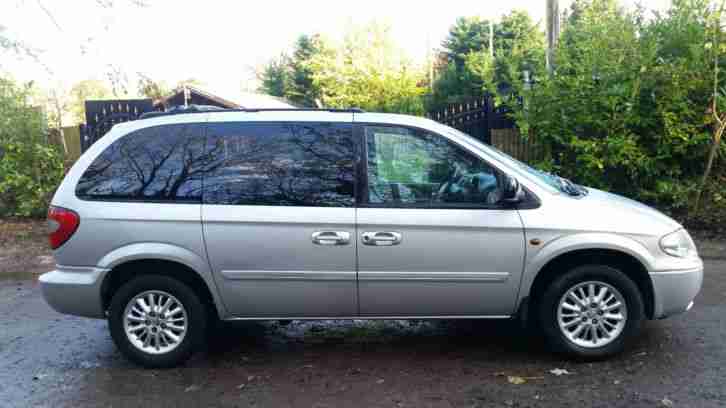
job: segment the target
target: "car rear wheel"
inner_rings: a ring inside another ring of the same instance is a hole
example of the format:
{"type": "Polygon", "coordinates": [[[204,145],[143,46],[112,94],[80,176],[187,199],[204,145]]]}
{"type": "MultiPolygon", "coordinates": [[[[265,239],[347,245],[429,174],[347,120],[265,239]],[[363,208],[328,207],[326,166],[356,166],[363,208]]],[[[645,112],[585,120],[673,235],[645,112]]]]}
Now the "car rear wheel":
{"type": "Polygon", "coordinates": [[[540,324],[548,341],[555,349],[576,357],[592,359],[603,358],[622,351],[628,339],[638,332],[644,318],[644,307],[641,294],[636,284],[620,270],[606,265],[588,265],[575,268],[558,277],[547,287],[541,301],[539,314],[540,324]]]}
{"type": "Polygon", "coordinates": [[[169,277],[152,275],[136,277],[120,287],[112,299],[109,311],[109,326],[113,340],[122,353],[132,361],[145,367],[154,368],[172,367],[181,364],[189,358],[202,341],[206,328],[207,313],[198,296],[185,284],[169,277]]]}

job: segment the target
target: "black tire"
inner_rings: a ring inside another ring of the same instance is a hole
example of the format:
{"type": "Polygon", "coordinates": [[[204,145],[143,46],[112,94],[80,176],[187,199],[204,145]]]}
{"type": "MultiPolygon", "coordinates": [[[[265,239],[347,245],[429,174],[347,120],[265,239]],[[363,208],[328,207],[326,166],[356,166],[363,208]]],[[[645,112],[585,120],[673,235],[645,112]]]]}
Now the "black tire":
{"type": "Polygon", "coordinates": [[[640,329],[645,316],[642,296],[636,284],[626,275],[616,268],[604,265],[586,265],[576,267],[553,280],[546,289],[539,304],[538,322],[547,341],[555,351],[564,353],[572,357],[589,360],[596,360],[605,358],[621,352],[630,338],[637,334],[640,329]],[[560,300],[566,292],[578,284],[590,281],[599,281],[610,285],[619,291],[625,301],[627,309],[627,317],[625,326],[618,336],[609,343],[597,348],[583,347],[574,343],[562,333],[557,320],[557,310],[560,300]]]}
{"type": "Polygon", "coordinates": [[[111,301],[108,318],[110,333],[117,347],[131,361],[147,368],[168,368],[180,365],[190,358],[191,356],[203,342],[205,337],[207,321],[207,311],[197,295],[185,284],[172,278],[156,275],[144,275],[132,279],[117,290],[111,301]],[[163,354],[153,354],[144,352],[132,344],[125,333],[124,326],[124,315],[127,304],[137,295],[150,290],[157,290],[166,292],[176,298],[183,306],[187,313],[187,333],[175,349],[163,354]]]}

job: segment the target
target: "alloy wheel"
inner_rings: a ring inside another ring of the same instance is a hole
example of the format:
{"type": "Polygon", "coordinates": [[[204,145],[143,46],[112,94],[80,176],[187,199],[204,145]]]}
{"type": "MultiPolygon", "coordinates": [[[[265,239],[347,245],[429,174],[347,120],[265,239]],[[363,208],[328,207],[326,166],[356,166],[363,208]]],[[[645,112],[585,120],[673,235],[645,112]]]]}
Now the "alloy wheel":
{"type": "Polygon", "coordinates": [[[578,346],[586,348],[597,348],[605,346],[615,340],[624,330],[627,320],[627,307],[624,298],[616,288],[609,284],[599,281],[587,281],[576,285],[566,291],[559,301],[557,308],[557,316],[558,326],[567,339],[578,346]]]}
{"type": "Polygon", "coordinates": [[[127,303],[124,314],[124,331],[130,343],[143,352],[153,354],[163,354],[174,350],[183,341],[188,329],[188,315],[182,303],[175,297],[167,292],[156,290],[141,292],[127,303]]]}

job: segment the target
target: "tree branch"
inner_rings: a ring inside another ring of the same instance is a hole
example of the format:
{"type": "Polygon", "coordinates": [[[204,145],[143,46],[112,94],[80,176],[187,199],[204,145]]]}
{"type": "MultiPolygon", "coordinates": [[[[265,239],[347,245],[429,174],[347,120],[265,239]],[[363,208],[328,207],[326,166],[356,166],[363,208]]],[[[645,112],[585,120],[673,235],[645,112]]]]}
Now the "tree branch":
{"type": "Polygon", "coordinates": [[[63,30],[54,16],[43,4],[40,0],[36,0],[37,4],[52,22],[56,27],[59,31],[63,32],[63,30]]]}

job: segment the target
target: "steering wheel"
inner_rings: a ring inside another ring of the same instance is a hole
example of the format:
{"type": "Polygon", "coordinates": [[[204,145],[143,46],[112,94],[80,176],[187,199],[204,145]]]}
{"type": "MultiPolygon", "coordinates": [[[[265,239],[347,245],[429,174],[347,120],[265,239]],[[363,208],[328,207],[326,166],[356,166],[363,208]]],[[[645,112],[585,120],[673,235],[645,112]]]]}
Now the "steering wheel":
{"type": "Polygon", "coordinates": [[[501,198],[501,191],[499,178],[495,175],[495,179],[493,183],[486,183],[482,189],[482,176],[486,179],[487,175],[480,173],[465,175],[458,166],[456,169],[439,190],[436,198],[441,201],[451,201],[459,195],[465,195],[465,201],[478,201],[490,205],[494,205],[500,202],[501,198]],[[458,183],[459,191],[452,191],[458,183]]]}
{"type": "Polygon", "coordinates": [[[494,174],[495,182],[491,187],[487,189],[485,197],[485,202],[489,205],[494,205],[500,203],[502,196],[502,187],[501,189],[502,181],[501,176],[498,172],[494,174]]]}
{"type": "Polygon", "coordinates": [[[459,182],[464,176],[463,172],[461,168],[457,163],[452,163],[453,170],[441,186],[436,194],[435,199],[438,201],[445,201],[445,197],[448,195],[455,194],[451,191],[453,186],[459,182]]]}

